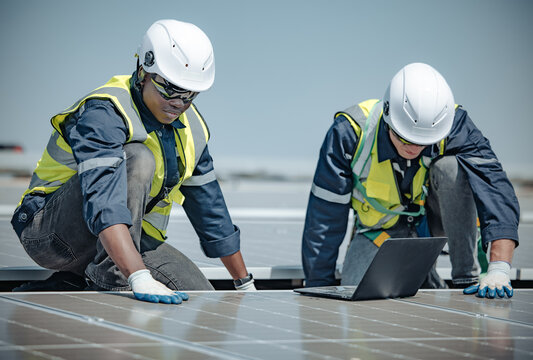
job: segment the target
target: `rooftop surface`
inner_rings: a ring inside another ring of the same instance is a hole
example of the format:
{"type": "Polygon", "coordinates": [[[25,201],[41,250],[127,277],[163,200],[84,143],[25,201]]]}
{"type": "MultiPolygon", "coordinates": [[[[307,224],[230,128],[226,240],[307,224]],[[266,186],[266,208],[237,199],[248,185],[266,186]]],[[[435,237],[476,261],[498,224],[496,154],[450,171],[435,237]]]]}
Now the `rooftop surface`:
{"type": "Polygon", "coordinates": [[[382,359],[386,358],[409,359],[531,359],[533,355],[533,290],[521,290],[511,299],[488,300],[462,295],[458,290],[420,291],[416,296],[403,299],[352,302],[303,296],[289,291],[264,291],[252,293],[232,292],[190,292],[190,300],[180,305],[164,305],[135,301],[130,293],[13,293],[0,295],[0,358],[5,359],[61,359],[66,358],[87,359],[297,359],[382,359]]]}
{"type": "MultiPolygon", "coordinates": [[[[421,290],[411,298],[352,302],[299,295],[289,290],[272,290],[247,293],[232,291],[189,292],[190,300],[180,305],[164,305],[136,301],[130,292],[116,293],[76,292],[0,293],[0,359],[93,359],[97,358],[130,359],[375,359],[389,358],[410,359],[529,359],[533,358],[533,289],[516,289],[512,299],[484,299],[462,295],[460,290],[421,290]]],[[[250,270],[257,279],[292,279],[297,282],[303,278],[300,261],[300,243],[309,188],[309,183],[244,180],[221,183],[234,222],[241,227],[243,255],[250,270]]],[[[0,237],[0,281],[37,279],[46,277],[50,272],[39,267],[25,254],[9,224],[11,212],[27,184],[24,179],[0,179],[0,237]]],[[[218,259],[208,259],[202,254],[195,234],[183,212],[178,209],[173,213],[169,227],[170,243],[194,260],[210,280],[228,279],[229,275],[218,259]]],[[[513,261],[513,279],[533,279],[532,246],[529,240],[533,234],[533,195],[528,189],[516,188],[523,209],[519,233],[522,241],[513,261]]],[[[451,267],[447,256],[440,255],[438,269],[441,276],[448,279],[451,267]]],[[[338,265],[342,265],[346,242],[341,249],[338,265]]]]}

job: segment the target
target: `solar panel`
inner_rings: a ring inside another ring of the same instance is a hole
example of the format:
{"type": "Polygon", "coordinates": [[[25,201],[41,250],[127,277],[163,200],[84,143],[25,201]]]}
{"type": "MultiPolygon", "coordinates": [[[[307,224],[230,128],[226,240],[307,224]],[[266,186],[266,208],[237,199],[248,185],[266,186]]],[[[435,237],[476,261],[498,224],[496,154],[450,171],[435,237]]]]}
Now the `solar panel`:
{"type": "Polygon", "coordinates": [[[0,358],[107,358],[112,357],[127,358],[246,359],[334,359],[401,358],[406,359],[451,358],[531,358],[533,354],[533,290],[519,290],[512,299],[480,299],[452,290],[438,291],[420,291],[415,297],[395,300],[349,302],[298,295],[289,291],[266,291],[250,293],[228,292],[189,292],[190,300],[182,305],[165,305],[140,302],[133,299],[131,293],[17,293],[0,295],[0,358]]]}

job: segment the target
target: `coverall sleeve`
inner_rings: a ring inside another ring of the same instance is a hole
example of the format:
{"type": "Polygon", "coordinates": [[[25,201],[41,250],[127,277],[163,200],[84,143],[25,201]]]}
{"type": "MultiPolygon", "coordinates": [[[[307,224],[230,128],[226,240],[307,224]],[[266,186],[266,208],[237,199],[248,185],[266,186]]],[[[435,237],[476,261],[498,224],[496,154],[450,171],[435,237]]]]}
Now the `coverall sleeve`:
{"type": "Polygon", "coordinates": [[[312,186],[307,209],[302,241],[302,261],[305,277],[305,286],[309,287],[331,285],[335,283],[335,269],[340,245],[345,237],[351,201],[352,181],[351,158],[355,152],[356,140],[355,132],[345,117],[339,115],[327,133],[321,148],[312,186]]]}
{"type": "Polygon", "coordinates": [[[519,204],[513,187],[491,147],[489,140],[485,138],[470,118],[465,110],[459,108],[456,112],[454,123],[445,148],[445,155],[455,155],[459,164],[466,172],[473,194],[480,222],[483,245],[485,251],[491,241],[504,238],[514,240],[518,246],[518,226],[520,213],[519,204]]]}
{"type": "Polygon", "coordinates": [[[184,181],[180,189],[185,197],[183,207],[200,240],[201,247],[206,256],[213,258],[231,255],[240,250],[240,231],[238,227],[233,224],[228,210],[219,184],[216,178],[213,165],[213,161],[206,146],[193,173],[192,177],[184,181]]]}
{"type": "Polygon", "coordinates": [[[78,171],[83,199],[83,216],[90,231],[96,236],[107,227],[117,224],[125,224],[131,227],[131,214],[127,206],[127,180],[126,165],[123,148],[127,138],[127,129],[122,117],[118,114],[110,101],[93,99],[86,102],[84,106],[76,113],[70,116],[65,126],[66,138],[71,147],[78,166],[78,171]]]}

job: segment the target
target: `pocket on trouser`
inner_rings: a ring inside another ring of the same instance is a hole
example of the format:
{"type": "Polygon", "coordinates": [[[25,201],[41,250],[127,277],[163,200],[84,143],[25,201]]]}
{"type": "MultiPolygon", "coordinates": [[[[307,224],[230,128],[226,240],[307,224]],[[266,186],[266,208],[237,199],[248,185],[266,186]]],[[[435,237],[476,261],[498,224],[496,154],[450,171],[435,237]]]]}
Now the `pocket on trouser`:
{"type": "Polygon", "coordinates": [[[38,238],[25,238],[21,239],[21,243],[29,256],[39,265],[46,268],[56,270],[60,270],[66,267],[76,259],[69,245],[54,233],[49,234],[49,235],[38,238]]]}

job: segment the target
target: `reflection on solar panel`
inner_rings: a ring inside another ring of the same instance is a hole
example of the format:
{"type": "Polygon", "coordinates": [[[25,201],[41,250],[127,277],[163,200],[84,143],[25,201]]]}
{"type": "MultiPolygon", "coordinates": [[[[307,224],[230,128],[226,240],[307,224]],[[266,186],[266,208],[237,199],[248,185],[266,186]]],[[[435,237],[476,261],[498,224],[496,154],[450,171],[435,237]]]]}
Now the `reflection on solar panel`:
{"type": "Polygon", "coordinates": [[[226,292],[190,292],[190,299],[187,303],[172,306],[139,302],[133,299],[130,293],[17,293],[0,295],[0,358],[79,358],[102,359],[112,358],[205,359],[365,359],[385,358],[426,359],[489,358],[504,359],[533,358],[533,290],[518,290],[512,299],[481,299],[463,295],[458,291],[420,291],[415,297],[393,300],[351,302],[303,296],[289,291],[270,291],[250,293],[226,292]]]}

